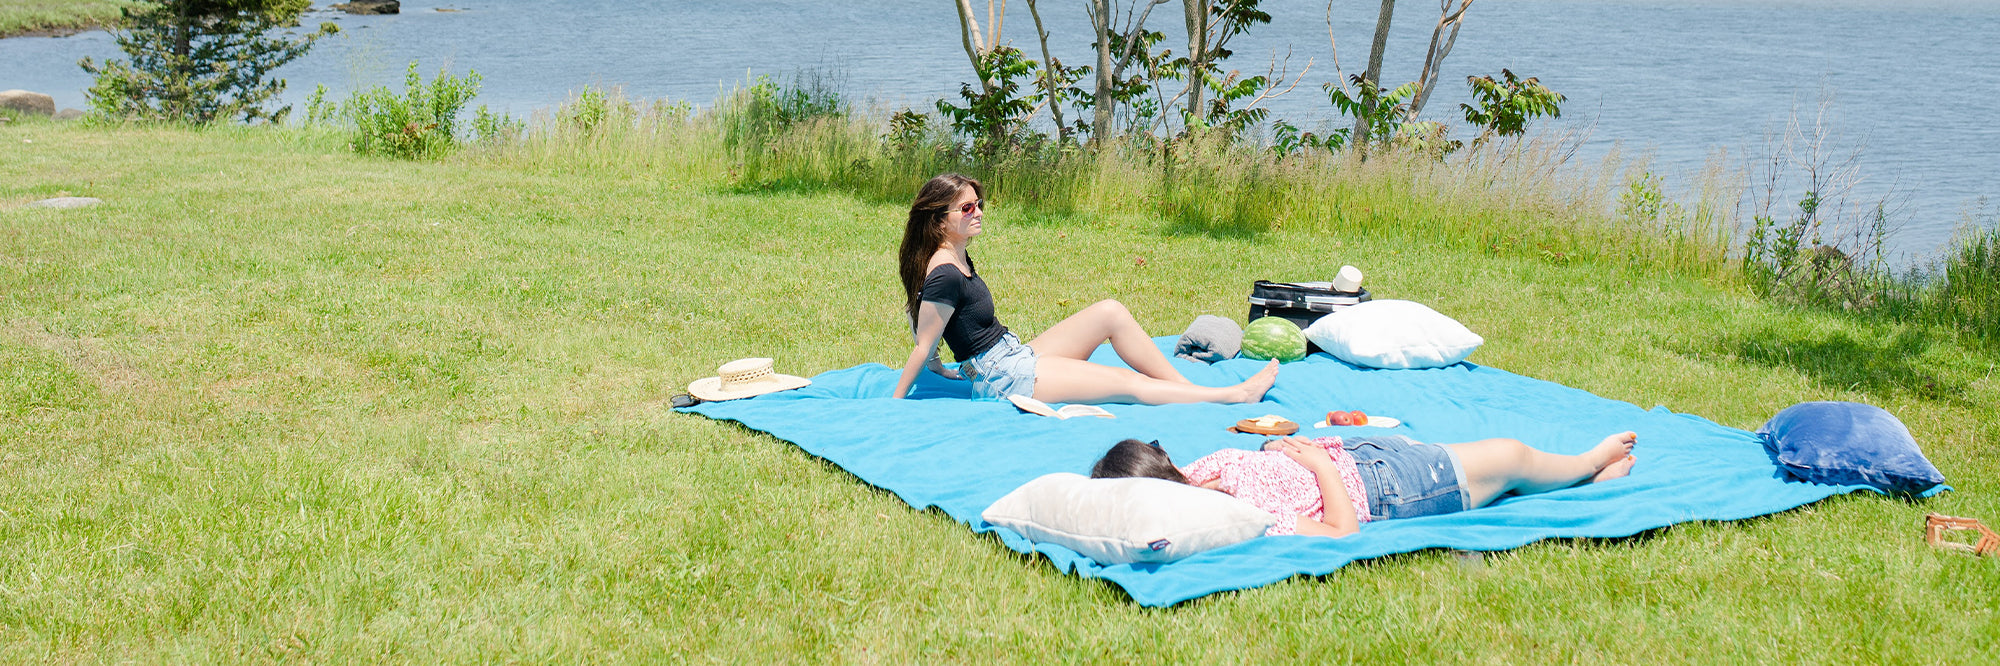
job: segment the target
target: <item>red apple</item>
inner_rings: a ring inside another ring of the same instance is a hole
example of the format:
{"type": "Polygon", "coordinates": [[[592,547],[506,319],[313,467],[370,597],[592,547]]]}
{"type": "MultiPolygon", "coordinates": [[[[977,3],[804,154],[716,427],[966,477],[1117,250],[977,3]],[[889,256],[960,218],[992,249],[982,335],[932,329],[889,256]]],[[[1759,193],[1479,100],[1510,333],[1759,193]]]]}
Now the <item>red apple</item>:
{"type": "Polygon", "coordinates": [[[1363,426],[1367,425],[1369,421],[1368,416],[1363,412],[1359,410],[1353,410],[1349,416],[1349,420],[1352,425],[1363,426]]]}
{"type": "Polygon", "coordinates": [[[1343,426],[1352,425],[1351,417],[1349,413],[1344,411],[1330,411],[1327,416],[1327,422],[1331,425],[1343,426]]]}

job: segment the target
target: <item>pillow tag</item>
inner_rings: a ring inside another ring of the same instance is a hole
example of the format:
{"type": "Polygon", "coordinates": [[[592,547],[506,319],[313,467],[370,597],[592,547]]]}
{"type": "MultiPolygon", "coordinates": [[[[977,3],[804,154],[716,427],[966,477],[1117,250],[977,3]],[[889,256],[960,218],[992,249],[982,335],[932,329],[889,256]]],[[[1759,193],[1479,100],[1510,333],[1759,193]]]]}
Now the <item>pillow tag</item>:
{"type": "Polygon", "coordinates": [[[1158,539],[1149,543],[1148,546],[1151,550],[1156,552],[1164,550],[1172,544],[1169,539],[1158,539]]]}

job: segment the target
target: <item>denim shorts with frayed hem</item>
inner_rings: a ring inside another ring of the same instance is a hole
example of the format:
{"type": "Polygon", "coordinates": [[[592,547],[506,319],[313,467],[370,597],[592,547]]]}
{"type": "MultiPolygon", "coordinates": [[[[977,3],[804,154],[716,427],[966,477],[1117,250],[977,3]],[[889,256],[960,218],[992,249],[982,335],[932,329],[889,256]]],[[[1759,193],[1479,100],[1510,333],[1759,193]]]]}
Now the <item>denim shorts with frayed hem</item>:
{"type": "Polygon", "coordinates": [[[1036,377],[1036,356],[1033,349],[1019,340],[1013,333],[1007,332],[991,347],[960,364],[960,370],[972,383],[974,397],[999,400],[1011,395],[1033,396],[1036,377]]]}
{"type": "Polygon", "coordinates": [[[1407,518],[1447,514],[1470,509],[1464,470],[1455,452],[1445,445],[1422,443],[1400,435],[1343,438],[1343,446],[1353,457],[1368,493],[1368,504],[1372,520],[1407,518]]]}

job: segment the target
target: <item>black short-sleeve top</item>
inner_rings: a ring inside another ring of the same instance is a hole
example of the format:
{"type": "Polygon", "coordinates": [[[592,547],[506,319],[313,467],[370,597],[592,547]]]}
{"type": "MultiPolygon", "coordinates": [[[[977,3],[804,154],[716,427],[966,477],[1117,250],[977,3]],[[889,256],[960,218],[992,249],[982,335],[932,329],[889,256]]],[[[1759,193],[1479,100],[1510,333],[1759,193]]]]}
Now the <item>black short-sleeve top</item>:
{"type": "Polygon", "coordinates": [[[968,276],[960,272],[956,265],[948,263],[934,268],[929,272],[920,290],[919,301],[933,302],[952,307],[953,313],[946,323],[942,337],[951,349],[957,361],[965,361],[993,347],[1009,329],[997,321],[991,293],[967,257],[974,274],[968,276]]]}

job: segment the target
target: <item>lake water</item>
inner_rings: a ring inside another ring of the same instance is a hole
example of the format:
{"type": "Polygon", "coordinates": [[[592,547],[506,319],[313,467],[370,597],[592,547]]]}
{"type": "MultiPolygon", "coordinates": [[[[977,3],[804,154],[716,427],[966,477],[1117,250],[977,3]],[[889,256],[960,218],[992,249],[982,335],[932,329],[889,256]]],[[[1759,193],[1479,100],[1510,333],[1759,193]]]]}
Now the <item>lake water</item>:
{"type": "MultiPolygon", "coordinates": [[[[1509,68],[1568,96],[1563,119],[1544,126],[1591,130],[1580,156],[1588,161],[1619,145],[1626,156],[1645,155],[1670,184],[1687,184],[1717,148],[1740,158],[1765,154],[1765,140],[1796,111],[1808,118],[1829,95],[1840,147],[1861,149],[1859,197],[1903,199],[1890,249],[1906,260],[1933,254],[1969,216],[1993,219],[1987,197],[2000,202],[2000,17],[2000,0],[1485,0],[1472,6],[1426,116],[1450,120],[1468,96],[1463,77],[1509,68]]],[[[479,103],[520,115],[556,104],[583,85],[621,86],[629,98],[673,98],[705,104],[749,74],[787,75],[803,69],[833,72],[852,97],[925,108],[971,79],[950,0],[875,0],[867,3],[778,0],[659,2],[484,0],[406,0],[399,16],[357,16],[315,10],[305,22],[333,21],[345,30],[279,72],[292,84],[285,97],[296,105],[319,82],[339,93],[377,84],[398,85],[407,62],[418,59],[428,77],[440,65],[486,77],[479,103]]],[[[1275,21],[1236,38],[1232,66],[1256,73],[1289,49],[1294,73],[1310,58],[1313,68],[1295,92],[1268,104],[1276,117],[1310,128],[1332,116],[1319,84],[1333,79],[1325,1],[1265,0],[1275,21]]],[[[81,58],[119,56],[108,33],[94,32],[65,37],[0,39],[0,86],[52,93],[60,106],[82,108],[89,79],[74,63],[81,58]]],[[[1399,6],[1383,80],[1404,81],[1416,77],[1437,5],[1406,0],[1399,6]]],[[[1346,72],[1363,66],[1378,2],[1334,0],[1332,25],[1346,72]]],[[[1072,0],[1044,6],[1055,56],[1071,63],[1091,62],[1085,2],[1072,0]]],[[[1038,58],[1026,2],[1013,2],[1004,37],[1038,58]]],[[[1157,8],[1148,25],[1167,33],[1166,44],[1181,44],[1178,2],[1157,8]]]]}

